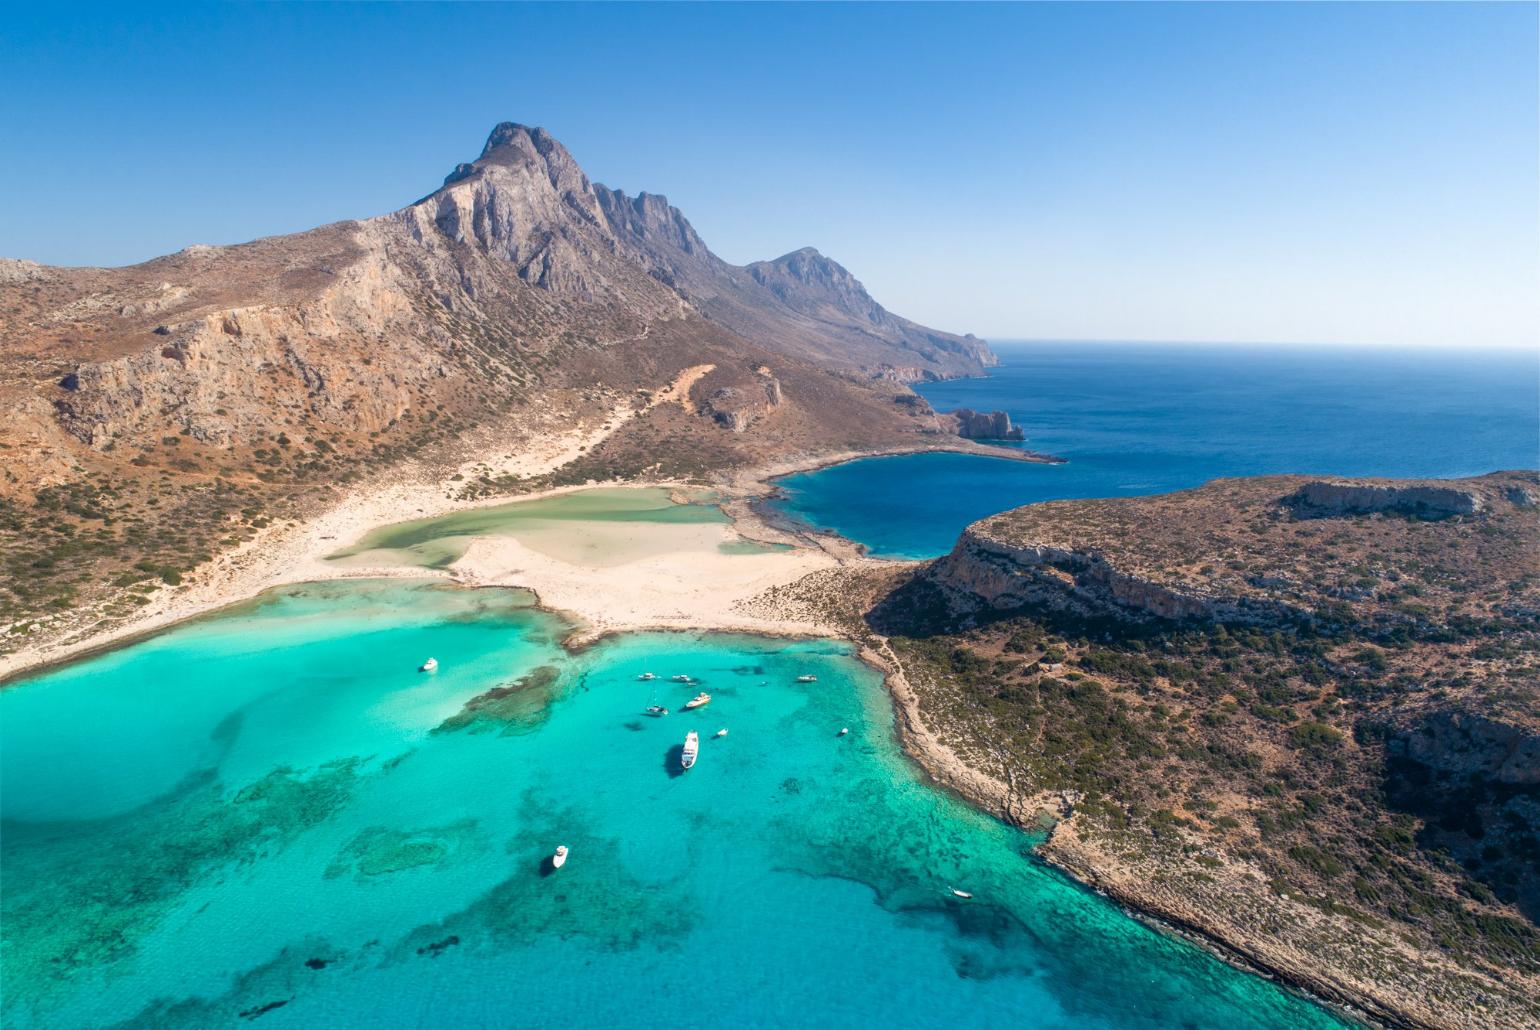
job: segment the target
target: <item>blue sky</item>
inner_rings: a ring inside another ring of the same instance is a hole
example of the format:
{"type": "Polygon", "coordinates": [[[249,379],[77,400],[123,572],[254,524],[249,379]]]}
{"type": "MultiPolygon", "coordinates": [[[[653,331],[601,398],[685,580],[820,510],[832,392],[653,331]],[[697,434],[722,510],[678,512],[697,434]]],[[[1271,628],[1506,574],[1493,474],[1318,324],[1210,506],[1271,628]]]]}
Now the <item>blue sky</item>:
{"type": "Polygon", "coordinates": [[[719,254],[738,263],[813,245],[849,266],[889,308],[939,327],[997,337],[1220,340],[1534,346],[1540,341],[1540,116],[1536,5],[752,5],[552,6],[219,5],[100,8],[8,5],[0,30],[0,254],[65,264],[128,264],[196,242],[227,243],[395,209],[431,191],[456,162],[474,157],[493,122],[511,119],[550,128],[598,182],[668,194],[719,254]]]}

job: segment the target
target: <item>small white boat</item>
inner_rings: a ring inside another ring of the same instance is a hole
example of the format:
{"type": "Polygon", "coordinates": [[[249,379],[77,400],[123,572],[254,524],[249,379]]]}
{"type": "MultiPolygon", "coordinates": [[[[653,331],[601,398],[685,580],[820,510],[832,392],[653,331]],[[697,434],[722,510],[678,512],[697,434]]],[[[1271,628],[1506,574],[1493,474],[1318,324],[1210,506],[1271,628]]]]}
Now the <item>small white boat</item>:
{"type": "Polygon", "coordinates": [[[694,731],[690,731],[687,735],[684,743],[680,761],[682,769],[688,770],[695,764],[698,756],[699,748],[698,734],[694,731]]]}
{"type": "Polygon", "coordinates": [[[715,737],[720,738],[724,737],[728,735],[728,730],[724,728],[718,731],[715,735],[715,737]]]}
{"type": "Polygon", "coordinates": [[[693,682],[692,677],[684,674],[680,674],[670,677],[673,682],[689,683],[693,682]]]}
{"type": "Polygon", "coordinates": [[[429,673],[436,671],[439,663],[436,658],[430,657],[419,667],[419,671],[429,673]]]}
{"type": "Polygon", "coordinates": [[[710,694],[705,692],[701,692],[683,705],[684,710],[688,710],[700,707],[709,703],[712,699],[710,694]]]}
{"type": "Polygon", "coordinates": [[[796,678],[796,682],[801,683],[812,683],[817,681],[817,677],[809,674],[803,674],[805,675],[800,675],[796,678]]]}
{"type": "Polygon", "coordinates": [[[652,672],[644,672],[637,677],[638,680],[643,681],[650,681],[657,678],[652,672]]]}
{"type": "Polygon", "coordinates": [[[948,888],[954,896],[963,899],[972,899],[973,895],[969,892],[964,891],[954,888],[948,888]]]}
{"type": "Polygon", "coordinates": [[[842,727],[839,731],[837,735],[840,736],[845,736],[850,732],[848,727],[842,727]]]}
{"type": "Polygon", "coordinates": [[[650,705],[645,711],[649,716],[658,717],[668,716],[669,710],[665,707],[657,705],[650,705]]]}
{"type": "Polygon", "coordinates": [[[551,859],[552,866],[557,869],[561,868],[566,862],[568,855],[568,849],[566,845],[558,845],[551,859]]]}

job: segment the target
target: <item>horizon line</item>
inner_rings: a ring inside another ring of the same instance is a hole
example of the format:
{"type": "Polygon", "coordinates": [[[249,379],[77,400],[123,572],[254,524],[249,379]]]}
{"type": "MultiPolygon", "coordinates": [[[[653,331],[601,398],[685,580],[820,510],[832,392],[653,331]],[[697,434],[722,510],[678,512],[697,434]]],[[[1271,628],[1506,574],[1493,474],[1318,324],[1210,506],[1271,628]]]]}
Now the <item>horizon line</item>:
{"type": "Polygon", "coordinates": [[[1103,337],[1015,336],[976,334],[988,344],[1118,344],[1144,346],[1249,347],[1342,348],[1434,351],[1440,350],[1525,352],[1540,358],[1540,339],[1527,343],[1478,342],[1466,343],[1412,343],[1401,341],[1306,340],[1242,340],[1103,337]]]}

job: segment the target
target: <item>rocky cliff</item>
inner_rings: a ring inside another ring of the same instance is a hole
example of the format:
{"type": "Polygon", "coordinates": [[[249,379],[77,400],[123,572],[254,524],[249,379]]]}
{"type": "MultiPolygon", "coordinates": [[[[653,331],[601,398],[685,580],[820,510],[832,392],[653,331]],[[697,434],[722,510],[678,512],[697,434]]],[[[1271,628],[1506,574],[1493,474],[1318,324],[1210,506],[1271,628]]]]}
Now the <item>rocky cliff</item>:
{"type": "Polygon", "coordinates": [[[1009,414],[1003,411],[977,412],[963,407],[949,413],[956,426],[958,435],[971,439],[997,441],[1021,441],[1025,439],[1024,432],[1020,427],[1013,425],[1009,414]]]}

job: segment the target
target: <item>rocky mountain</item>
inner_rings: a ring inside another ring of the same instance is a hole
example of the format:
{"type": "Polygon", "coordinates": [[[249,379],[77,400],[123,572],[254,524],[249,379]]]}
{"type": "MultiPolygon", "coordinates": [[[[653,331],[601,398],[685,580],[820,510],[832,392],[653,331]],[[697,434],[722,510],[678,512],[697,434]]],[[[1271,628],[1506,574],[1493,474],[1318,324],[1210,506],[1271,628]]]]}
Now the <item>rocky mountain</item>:
{"type": "Polygon", "coordinates": [[[1523,1027],[1540,1021],[1540,672],[1540,475],[1508,472],[1451,481],[1331,480],[1292,476],[1216,481],[1198,489],[1160,496],[1042,503],[991,516],[967,528],[951,553],[902,577],[866,615],[900,660],[926,724],[975,770],[1008,787],[1007,815],[1055,807],[1060,818],[1044,854],[1128,903],[1200,932],[1324,995],[1345,999],[1400,1026],[1523,1027]]]}
{"type": "Polygon", "coordinates": [[[544,130],[504,122],[493,130],[477,160],[457,166],[438,190],[396,212],[234,246],[198,246],[126,268],[53,268],[22,260],[0,260],[0,451],[0,529],[11,578],[0,592],[0,621],[69,608],[103,579],[99,559],[144,547],[123,537],[122,525],[174,521],[173,547],[149,560],[157,570],[187,570],[292,502],[409,459],[463,450],[477,433],[507,445],[643,403],[691,370],[689,395],[634,420],[583,461],[581,473],[604,478],[648,469],[688,476],[791,454],[889,446],[948,431],[901,383],[978,372],[993,359],[983,342],[918,327],[883,310],[838,264],[804,252],[745,270],[727,264],[711,253],[681,214],[658,196],[629,197],[592,183],[566,149],[544,130]]]}

